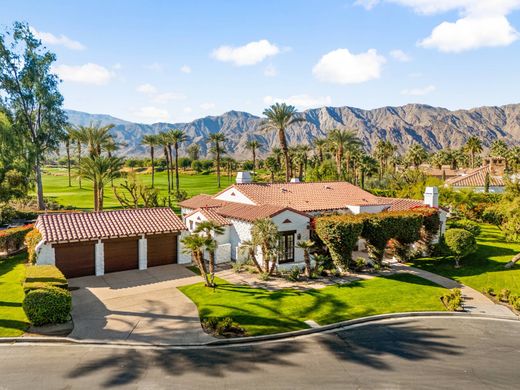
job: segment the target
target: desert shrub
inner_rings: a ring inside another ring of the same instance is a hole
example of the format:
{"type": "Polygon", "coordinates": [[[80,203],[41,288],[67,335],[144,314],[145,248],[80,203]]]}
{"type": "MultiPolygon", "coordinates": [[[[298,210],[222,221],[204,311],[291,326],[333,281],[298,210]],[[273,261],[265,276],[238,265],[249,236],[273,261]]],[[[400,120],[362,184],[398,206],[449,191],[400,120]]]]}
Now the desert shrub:
{"type": "Polygon", "coordinates": [[[29,263],[34,264],[36,260],[36,247],[41,240],[42,238],[41,233],[37,230],[39,229],[34,228],[29,232],[25,235],[24,242],[27,249],[28,255],[28,259],[29,263]]]}
{"type": "Polygon", "coordinates": [[[23,286],[25,291],[43,288],[51,286],[52,287],[56,287],[64,289],[68,288],[67,280],[59,269],[52,265],[34,265],[32,266],[28,266],[26,270],[26,278],[23,286]]]}
{"type": "Polygon", "coordinates": [[[0,231],[0,251],[10,252],[15,251],[23,247],[25,236],[33,229],[33,225],[25,225],[23,226],[7,229],[0,231]]]}
{"type": "Polygon", "coordinates": [[[460,219],[462,220],[455,221],[451,223],[451,227],[454,228],[458,228],[466,230],[473,234],[475,237],[479,235],[481,231],[481,229],[480,225],[476,222],[472,221],[468,219],[460,219]]]}
{"type": "Polygon", "coordinates": [[[288,280],[294,282],[298,281],[300,278],[301,274],[301,270],[299,267],[295,266],[296,267],[293,267],[284,274],[284,277],[288,280]]]}
{"type": "Polygon", "coordinates": [[[270,276],[269,273],[265,272],[267,273],[261,273],[259,276],[260,280],[265,281],[269,280],[270,276]]]}
{"type": "Polygon", "coordinates": [[[232,318],[228,317],[223,318],[215,317],[208,317],[203,320],[202,324],[204,329],[209,333],[219,336],[231,337],[242,336],[246,336],[246,331],[236,322],[232,318]]]}
{"type": "Polygon", "coordinates": [[[460,259],[470,254],[475,252],[477,249],[477,245],[476,240],[474,235],[465,229],[459,229],[455,228],[446,230],[445,236],[446,244],[455,258],[456,266],[457,267],[461,266],[459,265],[460,259]]]}
{"type": "Polygon", "coordinates": [[[23,302],[23,308],[29,320],[33,325],[38,326],[49,324],[53,324],[66,322],[70,318],[71,304],[71,296],[69,291],[57,287],[47,286],[46,288],[38,289],[29,291],[26,295],[23,302]]]}
{"type": "Polygon", "coordinates": [[[497,296],[498,299],[503,302],[507,302],[509,301],[509,297],[511,293],[512,292],[508,289],[505,288],[501,290],[497,296]]]}
{"type": "Polygon", "coordinates": [[[232,268],[234,272],[238,273],[243,272],[246,268],[246,264],[242,262],[235,262],[233,263],[232,264],[232,268]]]}
{"type": "Polygon", "coordinates": [[[509,294],[508,301],[508,303],[513,307],[517,300],[518,302],[519,296],[517,294],[509,294]]]}
{"type": "Polygon", "coordinates": [[[362,257],[359,257],[354,260],[354,268],[359,271],[363,270],[367,264],[366,259],[362,257]]]}
{"type": "Polygon", "coordinates": [[[495,296],[496,294],[493,288],[489,286],[483,289],[483,293],[491,296],[495,296]]]}
{"type": "Polygon", "coordinates": [[[445,293],[441,298],[444,304],[448,310],[453,311],[459,310],[461,308],[462,300],[462,294],[460,289],[456,288],[445,293]]]}

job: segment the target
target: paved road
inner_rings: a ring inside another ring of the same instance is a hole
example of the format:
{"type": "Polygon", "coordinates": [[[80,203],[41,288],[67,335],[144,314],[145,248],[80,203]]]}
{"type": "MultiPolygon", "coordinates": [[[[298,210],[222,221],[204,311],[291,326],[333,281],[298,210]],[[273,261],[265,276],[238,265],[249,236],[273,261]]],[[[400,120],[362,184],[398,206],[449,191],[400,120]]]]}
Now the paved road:
{"type": "Polygon", "coordinates": [[[348,389],[352,388],[373,389],[517,389],[520,378],[518,363],[520,352],[520,321],[505,321],[447,317],[391,320],[332,333],[276,342],[221,348],[177,349],[127,348],[60,345],[0,345],[0,389],[69,389],[80,388],[91,389],[104,387],[150,389],[222,388],[239,389],[348,389]]]}

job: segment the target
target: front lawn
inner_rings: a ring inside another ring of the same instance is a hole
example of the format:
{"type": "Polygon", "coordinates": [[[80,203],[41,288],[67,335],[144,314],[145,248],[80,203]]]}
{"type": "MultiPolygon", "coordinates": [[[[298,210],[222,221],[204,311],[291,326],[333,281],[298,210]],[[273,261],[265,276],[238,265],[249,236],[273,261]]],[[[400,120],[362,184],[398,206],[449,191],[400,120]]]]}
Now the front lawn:
{"type": "Polygon", "coordinates": [[[309,328],[303,321],[311,319],[322,325],[356,318],[384,313],[418,311],[437,311],[446,310],[439,298],[446,290],[418,276],[407,274],[398,274],[386,277],[381,277],[351,283],[304,291],[288,289],[273,292],[264,289],[230,284],[224,280],[217,279],[218,286],[214,289],[208,288],[201,283],[178,288],[198,306],[200,317],[231,317],[247,330],[249,335],[271,334],[309,328]]]}
{"type": "Polygon", "coordinates": [[[25,270],[26,254],[24,253],[9,258],[5,260],[0,260],[0,337],[9,337],[20,336],[28,328],[29,324],[28,320],[22,307],[22,303],[24,298],[24,293],[22,283],[25,278],[25,270]]]}
{"type": "Polygon", "coordinates": [[[481,224],[482,232],[477,238],[478,246],[477,252],[463,259],[461,263],[462,267],[457,270],[454,266],[454,262],[452,258],[441,259],[437,258],[426,258],[413,261],[414,266],[454,279],[481,292],[484,288],[491,287],[497,292],[504,288],[510,289],[513,293],[520,294],[520,264],[511,269],[505,269],[504,265],[512,259],[512,257],[520,252],[520,244],[514,243],[506,242],[502,233],[497,227],[486,224],[481,224]]]}

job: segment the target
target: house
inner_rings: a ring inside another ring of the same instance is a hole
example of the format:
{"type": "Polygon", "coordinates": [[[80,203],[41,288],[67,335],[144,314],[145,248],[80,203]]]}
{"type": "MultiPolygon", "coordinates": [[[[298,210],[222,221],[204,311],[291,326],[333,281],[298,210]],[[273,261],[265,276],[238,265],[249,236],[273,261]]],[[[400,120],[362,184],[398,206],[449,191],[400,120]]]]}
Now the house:
{"type": "MultiPolygon", "coordinates": [[[[214,221],[225,228],[225,233],[218,237],[217,261],[226,261],[230,258],[235,261],[242,261],[245,255],[240,250],[241,243],[251,239],[251,231],[254,221],[261,218],[270,218],[277,226],[279,233],[279,245],[280,253],[278,261],[280,268],[289,268],[303,261],[303,251],[295,246],[298,241],[310,239],[310,223],[312,217],[328,213],[347,213],[351,214],[368,213],[377,213],[392,210],[407,210],[422,206],[438,207],[438,190],[434,186],[426,189],[424,200],[378,197],[352,184],[343,181],[306,183],[294,181],[287,183],[253,183],[247,172],[239,172],[236,183],[213,196],[201,194],[180,203],[182,218],[191,233],[201,221],[214,221]]],[[[440,208],[442,232],[444,230],[447,212],[440,208]]],[[[261,253],[258,259],[261,263],[261,253]]]]}
{"type": "Polygon", "coordinates": [[[143,269],[156,266],[177,263],[191,263],[191,258],[180,251],[179,239],[183,233],[187,234],[186,227],[178,216],[169,208],[145,208],[95,212],[59,213],[39,215],[35,225],[42,235],[42,241],[36,246],[37,264],[55,264],[68,278],[92,275],[102,275],[106,273],[134,269],[143,269]]]}
{"type": "Polygon", "coordinates": [[[484,163],[483,166],[472,170],[459,176],[453,177],[446,180],[445,185],[451,187],[456,190],[466,189],[470,189],[476,192],[485,192],[487,187],[488,187],[487,191],[491,193],[502,193],[505,189],[505,180],[504,180],[506,168],[507,167],[505,158],[499,157],[489,157],[484,159],[484,163]]]}

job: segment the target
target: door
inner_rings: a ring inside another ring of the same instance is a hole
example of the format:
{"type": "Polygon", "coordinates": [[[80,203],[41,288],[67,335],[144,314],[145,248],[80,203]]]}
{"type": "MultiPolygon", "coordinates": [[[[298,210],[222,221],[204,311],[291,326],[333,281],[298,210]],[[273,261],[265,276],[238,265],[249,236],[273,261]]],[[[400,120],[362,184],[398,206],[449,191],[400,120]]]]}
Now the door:
{"type": "Polygon", "coordinates": [[[88,242],[79,242],[63,244],[57,244],[53,245],[55,252],[55,264],[60,270],[66,278],[71,278],[91,275],[95,275],[95,241],[90,241],[88,242]]]}
{"type": "Polygon", "coordinates": [[[138,268],[138,237],[133,237],[131,238],[123,238],[111,239],[103,241],[104,245],[104,257],[105,273],[115,272],[134,269],[138,268]]]}
{"type": "Polygon", "coordinates": [[[287,231],[283,232],[279,232],[278,245],[278,262],[283,263],[294,262],[295,236],[296,231],[287,231]]]}
{"type": "Polygon", "coordinates": [[[148,267],[152,267],[162,265],[173,264],[177,263],[177,234],[161,234],[157,235],[153,235],[147,236],[147,257],[148,267]]]}

